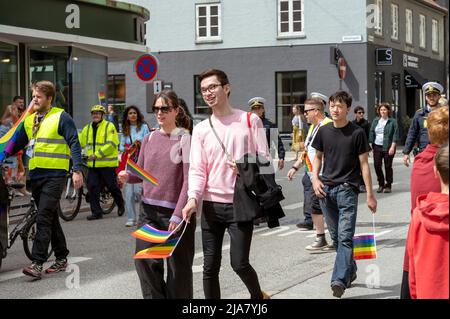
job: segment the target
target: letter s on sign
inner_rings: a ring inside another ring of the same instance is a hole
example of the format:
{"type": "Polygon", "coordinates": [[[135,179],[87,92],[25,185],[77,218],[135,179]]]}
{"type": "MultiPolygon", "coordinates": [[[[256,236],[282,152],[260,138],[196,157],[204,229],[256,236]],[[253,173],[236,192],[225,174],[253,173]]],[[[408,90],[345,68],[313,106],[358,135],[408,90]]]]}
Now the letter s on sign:
{"type": "Polygon", "coordinates": [[[69,4],[71,5],[67,5],[65,12],[70,14],[66,17],[65,24],[68,29],[72,29],[74,28],[79,29],[80,27],[80,10],[78,5],[74,4],[69,4]]]}

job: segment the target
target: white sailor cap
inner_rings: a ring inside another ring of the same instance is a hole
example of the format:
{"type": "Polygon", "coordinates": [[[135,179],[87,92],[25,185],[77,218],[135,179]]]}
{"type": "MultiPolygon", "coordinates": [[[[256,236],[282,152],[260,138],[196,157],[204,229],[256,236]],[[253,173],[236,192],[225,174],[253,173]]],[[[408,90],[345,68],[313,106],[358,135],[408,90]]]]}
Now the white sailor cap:
{"type": "Polygon", "coordinates": [[[324,101],[325,105],[327,103],[328,99],[329,98],[325,95],[321,93],[317,92],[313,92],[310,94],[311,98],[318,98],[324,101]]]}
{"type": "Polygon", "coordinates": [[[255,97],[251,99],[248,102],[249,107],[252,108],[261,106],[265,106],[264,105],[266,101],[264,98],[260,97],[255,97]]]}
{"type": "Polygon", "coordinates": [[[424,94],[433,93],[442,94],[442,93],[444,90],[443,86],[440,84],[436,82],[426,82],[422,87],[422,92],[423,90],[424,94]]]}

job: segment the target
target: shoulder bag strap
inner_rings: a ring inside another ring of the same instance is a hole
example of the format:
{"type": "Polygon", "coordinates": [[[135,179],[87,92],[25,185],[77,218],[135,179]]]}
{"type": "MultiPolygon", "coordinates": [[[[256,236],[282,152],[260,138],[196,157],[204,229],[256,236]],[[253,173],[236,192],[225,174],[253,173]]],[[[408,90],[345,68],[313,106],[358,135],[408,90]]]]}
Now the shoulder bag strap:
{"type": "Polygon", "coordinates": [[[231,156],[227,151],[224,145],[220,139],[217,133],[212,124],[211,117],[211,116],[208,117],[209,123],[214,134],[220,145],[222,149],[226,155],[228,160],[231,161],[232,161],[232,157],[231,156]]]}

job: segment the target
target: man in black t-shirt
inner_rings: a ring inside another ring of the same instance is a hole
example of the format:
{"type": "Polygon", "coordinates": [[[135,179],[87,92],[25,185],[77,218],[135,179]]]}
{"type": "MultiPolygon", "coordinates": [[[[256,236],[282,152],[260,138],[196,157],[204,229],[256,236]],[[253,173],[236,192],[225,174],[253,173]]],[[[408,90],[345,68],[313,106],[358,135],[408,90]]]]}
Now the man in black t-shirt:
{"type": "Polygon", "coordinates": [[[359,127],[348,121],[347,116],[351,108],[352,98],[346,91],[339,91],[330,97],[330,111],[333,121],[333,125],[328,125],[319,130],[312,145],[317,151],[313,164],[312,182],[315,193],[320,199],[320,204],[326,220],[330,234],[337,251],[334,268],[331,280],[331,288],[335,297],[341,297],[345,291],[356,278],[356,264],[353,258],[353,237],[355,232],[360,176],[362,174],[367,191],[367,204],[372,213],[376,212],[377,203],[372,188],[372,183],[368,160],[368,156],[370,148],[364,131],[359,127]],[[324,161],[322,176],[318,177],[322,167],[322,161],[324,161]]]}

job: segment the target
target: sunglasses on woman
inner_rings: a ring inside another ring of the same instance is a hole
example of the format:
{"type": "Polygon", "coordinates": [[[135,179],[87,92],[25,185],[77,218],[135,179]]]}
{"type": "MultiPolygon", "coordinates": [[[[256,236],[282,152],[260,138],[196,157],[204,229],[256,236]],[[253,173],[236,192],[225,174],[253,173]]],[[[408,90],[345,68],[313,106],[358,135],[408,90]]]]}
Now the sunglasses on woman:
{"type": "Polygon", "coordinates": [[[163,106],[159,107],[153,106],[152,108],[152,112],[156,114],[156,112],[157,114],[159,110],[160,111],[165,114],[170,112],[170,110],[174,107],[170,106],[163,106]]]}

